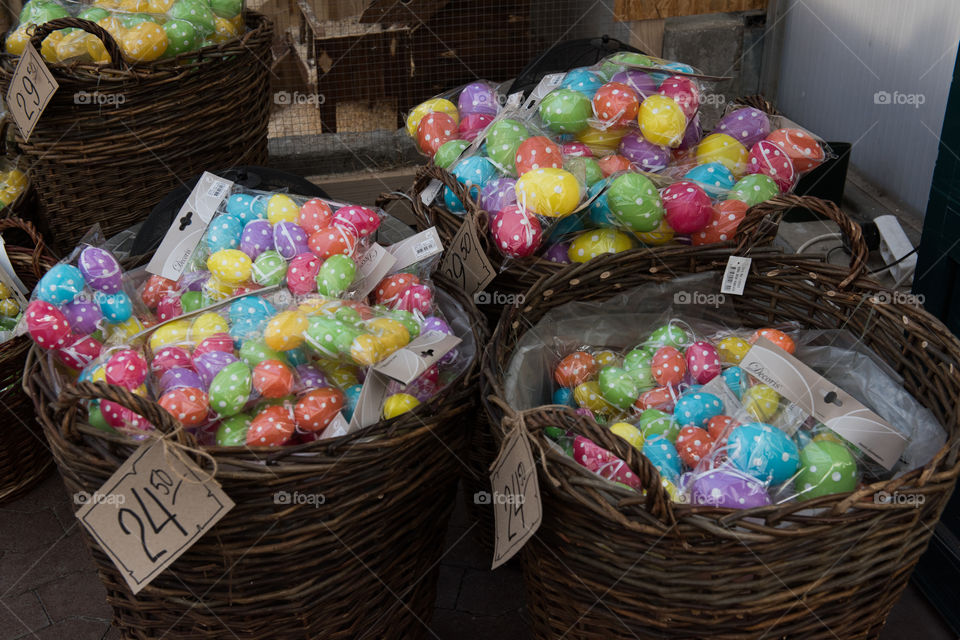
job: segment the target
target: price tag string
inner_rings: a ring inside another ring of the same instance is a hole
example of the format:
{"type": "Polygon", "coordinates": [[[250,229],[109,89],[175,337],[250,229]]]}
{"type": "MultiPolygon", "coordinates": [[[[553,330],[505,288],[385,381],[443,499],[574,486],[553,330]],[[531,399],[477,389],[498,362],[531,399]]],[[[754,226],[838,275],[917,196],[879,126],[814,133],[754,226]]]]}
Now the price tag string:
{"type": "MultiPolygon", "coordinates": [[[[546,451],[537,438],[532,437],[525,420],[526,416],[535,411],[539,411],[543,409],[554,408],[558,409],[569,408],[564,405],[542,405],[533,409],[517,412],[504,401],[498,397],[491,395],[488,400],[500,407],[504,412],[503,423],[507,428],[507,437],[514,431],[519,431],[520,435],[528,440],[538,451],[542,469],[555,487],[562,486],[560,482],[550,471],[546,457],[546,451]]],[[[502,450],[489,468],[494,468],[502,456],[502,450]]]]}
{"type": "Polygon", "coordinates": [[[174,440],[175,436],[185,433],[192,438],[185,430],[182,423],[177,422],[175,428],[168,432],[152,431],[148,432],[126,428],[121,428],[117,430],[136,439],[150,440],[160,443],[164,450],[164,457],[170,469],[180,480],[193,484],[203,484],[214,480],[218,469],[218,461],[208,452],[174,440]],[[198,479],[187,475],[181,474],[177,468],[178,465],[169,464],[174,459],[182,466],[190,467],[188,463],[193,464],[206,474],[198,479]],[[195,463],[192,458],[194,455],[209,461],[212,471],[206,472],[202,465],[195,463]]]}

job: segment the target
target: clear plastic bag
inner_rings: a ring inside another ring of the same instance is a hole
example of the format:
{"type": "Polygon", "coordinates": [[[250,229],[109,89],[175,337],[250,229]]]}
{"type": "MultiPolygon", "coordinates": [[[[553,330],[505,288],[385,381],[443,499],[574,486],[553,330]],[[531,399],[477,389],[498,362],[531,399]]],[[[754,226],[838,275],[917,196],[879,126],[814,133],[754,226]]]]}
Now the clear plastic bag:
{"type": "Polygon", "coordinates": [[[434,97],[419,104],[408,113],[404,120],[407,133],[416,143],[419,151],[424,155],[433,159],[440,168],[451,166],[463,151],[496,117],[503,103],[502,85],[482,80],[478,80],[434,97]]]}

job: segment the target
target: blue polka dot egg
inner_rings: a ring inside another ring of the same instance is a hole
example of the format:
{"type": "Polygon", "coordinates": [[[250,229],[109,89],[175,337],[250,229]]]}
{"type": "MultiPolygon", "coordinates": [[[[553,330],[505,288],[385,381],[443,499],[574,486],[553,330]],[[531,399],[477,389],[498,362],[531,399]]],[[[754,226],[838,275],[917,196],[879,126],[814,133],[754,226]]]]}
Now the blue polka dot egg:
{"type": "Polygon", "coordinates": [[[616,219],[609,207],[607,195],[604,191],[608,185],[607,180],[602,180],[591,186],[588,191],[588,199],[593,198],[588,208],[590,220],[594,223],[603,227],[612,227],[617,225],[616,219]]]}
{"type": "Polygon", "coordinates": [[[576,405],[573,396],[573,390],[565,387],[560,387],[553,393],[552,400],[553,404],[575,407],[576,405]]]}
{"type": "Polygon", "coordinates": [[[683,394],[678,400],[674,410],[675,421],[682,426],[688,426],[705,427],[711,418],[722,413],[724,407],[721,401],[716,395],[697,390],[683,394]]]}
{"type": "Polygon", "coordinates": [[[774,485],[781,484],[790,478],[798,470],[800,459],[798,448],[794,441],[782,431],[767,424],[757,422],[737,426],[730,433],[727,441],[729,461],[738,469],[751,475],[761,481],[774,485]]]}
{"type": "Polygon", "coordinates": [[[664,435],[655,435],[646,439],[643,446],[642,452],[660,473],[663,477],[672,482],[676,482],[681,473],[680,458],[674,445],[664,435]]]}
{"type": "Polygon", "coordinates": [[[737,366],[731,366],[724,370],[722,373],[725,383],[738,399],[742,398],[743,392],[743,381],[744,377],[743,370],[737,366]]]}
{"type": "Polygon", "coordinates": [[[236,249],[240,246],[240,242],[244,227],[244,223],[237,217],[230,215],[220,216],[213,221],[207,231],[206,237],[206,241],[209,252],[212,253],[225,249],[236,249]]]}
{"type": "Polygon", "coordinates": [[[560,87],[577,91],[592,99],[597,90],[605,83],[603,79],[588,69],[583,67],[573,69],[566,74],[561,82],[560,87]]]}
{"type": "Polygon", "coordinates": [[[723,194],[732,189],[736,181],[735,177],[724,165],[719,162],[710,162],[695,167],[689,171],[684,175],[684,179],[696,182],[703,186],[707,193],[715,197],[723,194]]]}
{"type": "MultiPolygon", "coordinates": [[[[470,192],[473,197],[477,197],[485,183],[497,176],[496,168],[487,158],[479,156],[472,156],[463,159],[455,166],[451,172],[470,192]]],[[[465,212],[465,208],[463,204],[453,193],[450,189],[444,187],[444,200],[446,208],[453,213],[465,212]]]]}
{"type": "Polygon", "coordinates": [[[227,201],[226,210],[227,214],[237,218],[245,224],[253,220],[260,219],[266,219],[267,215],[266,199],[260,195],[242,194],[235,194],[230,196],[227,201]]]}
{"type": "Polygon", "coordinates": [[[117,324],[125,322],[131,317],[133,309],[131,300],[127,294],[122,291],[114,293],[108,294],[99,291],[95,295],[95,300],[100,308],[101,313],[108,322],[112,324],[117,324]]]}
{"type": "Polygon", "coordinates": [[[54,266],[40,280],[36,288],[36,295],[41,300],[57,306],[71,301],[84,290],[85,282],[82,274],[78,268],[68,264],[62,263],[54,266]]]}
{"type": "Polygon", "coordinates": [[[270,318],[276,314],[276,310],[272,304],[263,298],[256,296],[248,296],[237,300],[232,303],[229,310],[229,316],[231,324],[244,323],[249,323],[254,326],[265,327],[270,318]]]}

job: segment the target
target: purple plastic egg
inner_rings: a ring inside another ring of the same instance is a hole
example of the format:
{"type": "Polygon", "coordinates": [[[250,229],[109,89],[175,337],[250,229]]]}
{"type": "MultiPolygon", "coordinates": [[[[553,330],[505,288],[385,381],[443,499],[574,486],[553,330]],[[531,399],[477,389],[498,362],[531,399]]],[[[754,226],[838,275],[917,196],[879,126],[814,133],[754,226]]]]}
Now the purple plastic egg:
{"type": "Polygon", "coordinates": [[[722,118],[717,125],[714,132],[728,134],[749,149],[756,143],[767,136],[771,131],[769,119],[763,111],[752,107],[745,107],[731,112],[722,118]]]}
{"type": "Polygon", "coordinates": [[[461,115],[477,113],[492,116],[496,116],[498,109],[498,102],[493,88],[488,84],[481,82],[476,82],[467,85],[461,92],[458,101],[458,108],[461,115]]]}
{"type": "Polygon", "coordinates": [[[726,467],[706,471],[700,474],[693,480],[691,501],[695,506],[711,506],[723,508],[745,509],[764,506],[771,504],[769,497],[763,484],[754,478],[742,472],[726,467]]]}
{"type": "Polygon", "coordinates": [[[207,271],[196,271],[194,272],[187,272],[182,275],[179,282],[180,289],[183,291],[202,291],[204,285],[210,277],[210,273],[207,271]]]}
{"type": "Polygon", "coordinates": [[[483,188],[480,194],[479,203],[482,209],[488,212],[499,212],[508,206],[516,204],[517,200],[516,192],[515,188],[516,180],[511,178],[497,178],[487,183],[483,188]]]}
{"type": "Polygon", "coordinates": [[[202,388],[207,389],[221,369],[239,360],[231,353],[220,351],[210,351],[199,356],[194,359],[194,365],[203,383],[202,388]]]}
{"type": "Polygon", "coordinates": [[[571,262],[568,255],[569,245],[568,243],[557,243],[550,246],[543,254],[543,258],[551,262],[562,264],[567,264],[571,262]]]}
{"type": "Polygon", "coordinates": [[[625,70],[614,74],[610,81],[626,84],[635,90],[640,96],[641,101],[650,95],[657,93],[657,82],[652,76],[645,72],[640,70],[625,70]]]}
{"type": "Polygon", "coordinates": [[[434,316],[429,316],[424,319],[424,322],[422,328],[422,332],[437,331],[450,335],[454,335],[452,330],[444,319],[434,316]]]}
{"type": "Polygon", "coordinates": [[[648,140],[638,131],[632,131],[621,139],[619,150],[620,154],[644,171],[655,172],[661,171],[669,165],[670,154],[667,148],[653,143],[648,140]]]}
{"type": "Polygon", "coordinates": [[[240,250],[247,254],[254,261],[259,255],[265,251],[274,249],[273,229],[269,221],[260,219],[249,221],[244,227],[241,238],[240,246],[240,250]]]}
{"type": "Polygon", "coordinates": [[[81,253],[78,260],[78,267],[87,283],[94,289],[108,294],[115,293],[120,290],[122,283],[122,271],[118,262],[110,252],[100,248],[88,246],[81,253]]]}
{"type": "Polygon", "coordinates": [[[273,233],[273,241],[277,252],[287,261],[291,260],[296,256],[310,251],[306,232],[300,226],[295,223],[286,221],[281,221],[274,226],[273,233]]]}
{"type": "Polygon", "coordinates": [[[159,384],[161,390],[161,394],[173,389],[180,387],[188,387],[206,389],[199,375],[195,372],[187,368],[175,367],[168,370],[162,374],[159,384]]]}
{"type": "Polygon", "coordinates": [[[311,365],[307,364],[303,364],[296,367],[297,380],[294,385],[294,392],[301,393],[309,390],[328,386],[325,376],[322,371],[311,365]]]}
{"type": "Polygon", "coordinates": [[[62,305],[61,309],[68,321],[69,325],[74,333],[80,335],[88,335],[97,331],[102,320],[103,316],[97,304],[93,302],[79,300],[70,302],[62,305]]]}
{"type": "Polygon", "coordinates": [[[699,120],[699,114],[689,121],[680,144],[677,148],[681,150],[689,149],[695,147],[701,140],[703,132],[699,120]]]}

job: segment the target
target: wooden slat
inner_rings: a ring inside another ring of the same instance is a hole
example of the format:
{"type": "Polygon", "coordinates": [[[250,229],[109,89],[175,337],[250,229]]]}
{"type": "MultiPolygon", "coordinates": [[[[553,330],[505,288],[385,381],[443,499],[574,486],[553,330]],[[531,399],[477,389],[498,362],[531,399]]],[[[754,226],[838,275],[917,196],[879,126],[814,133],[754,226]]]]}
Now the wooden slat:
{"type": "Polygon", "coordinates": [[[665,18],[699,14],[718,13],[765,9],[767,4],[767,0],[615,0],[614,7],[615,20],[624,22],[665,18]]]}

